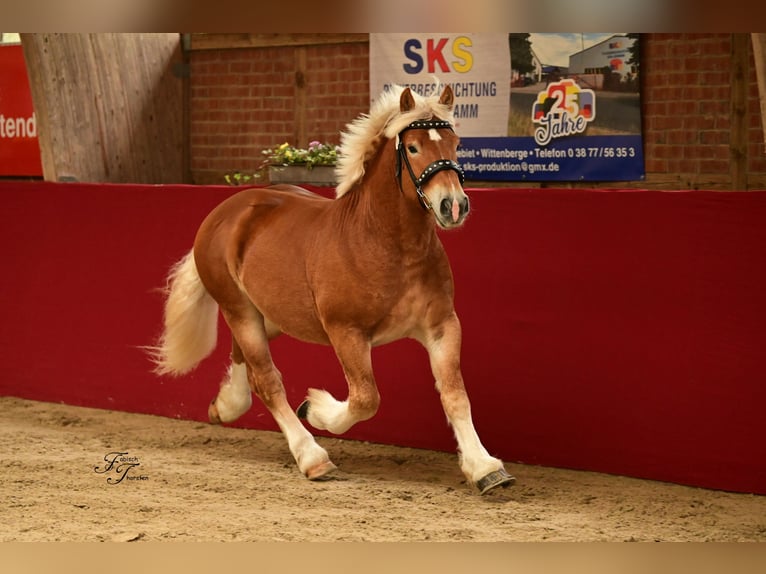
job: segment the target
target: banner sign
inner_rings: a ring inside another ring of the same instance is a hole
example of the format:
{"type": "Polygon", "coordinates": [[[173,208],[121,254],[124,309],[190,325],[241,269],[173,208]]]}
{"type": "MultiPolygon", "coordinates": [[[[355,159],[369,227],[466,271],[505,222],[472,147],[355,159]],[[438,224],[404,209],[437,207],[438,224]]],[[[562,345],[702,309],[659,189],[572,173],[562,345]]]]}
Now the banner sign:
{"type": "Polygon", "coordinates": [[[370,34],[370,81],[372,98],[392,83],[408,86],[424,95],[434,87],[433,75],[454,87],[456,98],[456,130],[462,139],[458,157],[468,179],[496,181],[624,181],[645,179],[641,125],[638,65],[631,60],[637,52],[637,38],[608,33],[601,34],[370,34]]]}
{"type": "Polygon", "coordinates": [[[455,108],[456,128],[461,136],[506,136],[510,99],[510,58],[507,34],[397,34],[370,34],[370,88],[372,101],[393,84],[405,86],[424,96],[430,96],[436,88],[436,79],[451,86],[455,95],[455,108]]]}
{"type": "Polygon", "coordinates": [[[498,181],[621,181],[644,179],[642,142],[640,134],[620,136],[570,136],[565,139],[555,140],[544,146],[538,145],[531,137],[483,138],[462,138],[458,157],[468,179],[498,181]]]}
{"type": "Polygon", "coordinates": [[[22,46],[18,44],[0,46],[0,176],[43,176],[37,132],[36,117],[34,111],[22,46]]]}

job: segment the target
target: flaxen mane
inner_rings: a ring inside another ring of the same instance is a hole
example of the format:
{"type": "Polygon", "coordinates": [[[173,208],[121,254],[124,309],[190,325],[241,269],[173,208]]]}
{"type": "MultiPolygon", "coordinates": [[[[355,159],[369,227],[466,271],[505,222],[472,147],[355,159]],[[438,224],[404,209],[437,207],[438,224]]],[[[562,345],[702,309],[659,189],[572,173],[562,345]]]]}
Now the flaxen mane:
{"type": "Polygon", "coordinates": [[[395,84],[391,89],[385,90],[373,104],[369,114],[363,114],[347,125],[346,131],[341,133],[341,142],[339,156],[335,172],[339,183],[336,189],[336,197],[341,197],[363,178],[365,170],[365,164],[374,154],[384,138],[388,139],[393,138],[405,127],[414,121],[434,117],[454,123],[453,111],[445,105],[439,103],[439,85],[433,92],[434,96],[424,97],[412,91],[416,104],[415,108],[403,114],[400,113],[400,97],[404,87],[395,84]]]}

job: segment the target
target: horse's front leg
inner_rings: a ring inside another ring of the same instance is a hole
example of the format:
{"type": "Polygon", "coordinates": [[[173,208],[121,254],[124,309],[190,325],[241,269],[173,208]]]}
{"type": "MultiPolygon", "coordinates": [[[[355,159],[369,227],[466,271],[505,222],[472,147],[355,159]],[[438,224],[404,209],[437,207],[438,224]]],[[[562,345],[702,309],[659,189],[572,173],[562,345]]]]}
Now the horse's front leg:
{"type": "Polygon", "coordinates": [[[346,431],[356,423],[371,418],[377,411],[380,400],[372,369],[371,356],[371,344],[368,337],[356,330],[342,328],[328,332],[332,345],[341,364],[347,381],[349,393],[346,401],[338,401],[326,390],[309,389],[306,400],[297,409],[298,416],[307,420],[314,428],[326,430],[334,434],[340,434],[346,431]]]}
{"type": "Polygon", "coordinates": [[[472,421],[470,404],[460,369],[461,329],[457,316],[453,312],[446,320],[430,331],[422,342],[428,351],[432,370],[445,413],[454,431],[458,445],[461,469],[469,481],[477,487],[483,494],[499,486],[508,486],[514,483],[516,479],[505,471],[502,461],[489,455],[479,438],[472,421]]]}

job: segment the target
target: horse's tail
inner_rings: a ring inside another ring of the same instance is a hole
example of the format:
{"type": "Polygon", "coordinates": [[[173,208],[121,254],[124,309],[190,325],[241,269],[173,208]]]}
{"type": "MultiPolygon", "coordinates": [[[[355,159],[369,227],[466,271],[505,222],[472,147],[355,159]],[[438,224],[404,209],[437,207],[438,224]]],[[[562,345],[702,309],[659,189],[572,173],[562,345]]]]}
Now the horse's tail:
{"type": "Polygon", "coordinates": [[[168,274],[165,306],[164,311],[164,330],[157,345],[148,349],[155,366],[155,373],[162,374],[181,375],[192,370],[215,349],[217,339],[218,305],[205,288],[199,276],[192,250],[187,255],[173,266],[168,274]]]}

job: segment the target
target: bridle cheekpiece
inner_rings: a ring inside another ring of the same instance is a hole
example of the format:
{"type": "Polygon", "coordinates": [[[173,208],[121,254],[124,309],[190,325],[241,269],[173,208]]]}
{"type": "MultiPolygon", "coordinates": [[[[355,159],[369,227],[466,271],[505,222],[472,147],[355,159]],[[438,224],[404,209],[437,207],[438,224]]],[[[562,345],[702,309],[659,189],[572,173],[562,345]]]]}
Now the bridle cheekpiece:
{"type": "Polygon", "coordinates": [[[405,165],[416,190],[420,203],[426,211],[432,209],[432,205],[421,188],[437,173],[444,170],[451,170],[457,172],[461,186],[465,177],[462,169],[457,162],[447,159],[439,159],[426,166],[421,175],[416,177],[407,156],[402,137],[405,132],[411,129],[448,129],[452,131],[453,127],[448,121],[440,120],[419,120],[411,123],[402,129],[397,136],[398,143],[397,150],[396,175],[400,190],[402,190],[401,173],[401,164],[405,165]]]}

